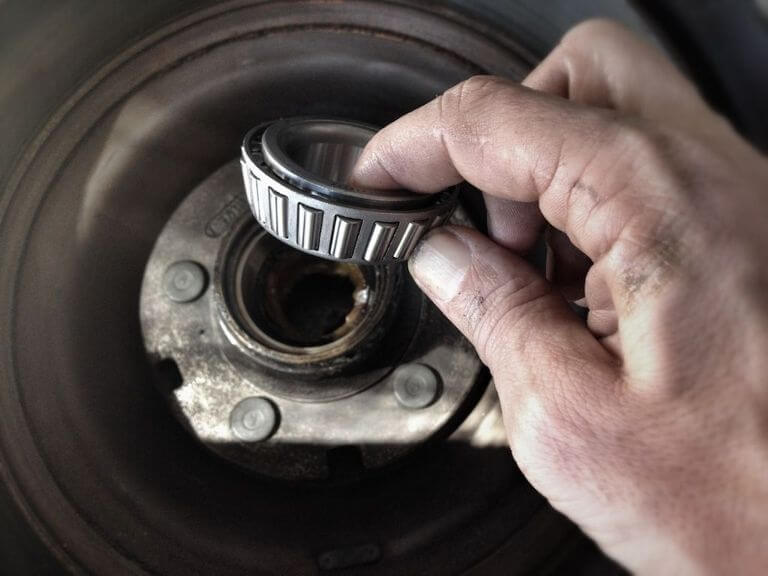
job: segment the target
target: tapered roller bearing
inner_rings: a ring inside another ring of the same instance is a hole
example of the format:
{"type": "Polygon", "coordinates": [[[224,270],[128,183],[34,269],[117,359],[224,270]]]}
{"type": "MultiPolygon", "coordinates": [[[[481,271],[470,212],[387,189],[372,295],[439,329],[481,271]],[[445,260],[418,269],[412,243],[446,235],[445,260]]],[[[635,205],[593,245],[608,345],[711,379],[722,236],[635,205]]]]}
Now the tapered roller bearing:
{"type": "Polygon", "coordinates": [[[450,218],[457,201],[458,187],[431,194],[421,194],[406,190],[364,190],[353,187],[348,182],[355,163],[366,144],[377,131],[374,126],[346,120],[301,117],[281,120],[260,125],[249,132],[243,141],[241,165],[248,202],[257,221],[276,238],[298,249],[327,259],[372,264],[406,261],[422,236],[432,228],[441,225],[450,218]]]}

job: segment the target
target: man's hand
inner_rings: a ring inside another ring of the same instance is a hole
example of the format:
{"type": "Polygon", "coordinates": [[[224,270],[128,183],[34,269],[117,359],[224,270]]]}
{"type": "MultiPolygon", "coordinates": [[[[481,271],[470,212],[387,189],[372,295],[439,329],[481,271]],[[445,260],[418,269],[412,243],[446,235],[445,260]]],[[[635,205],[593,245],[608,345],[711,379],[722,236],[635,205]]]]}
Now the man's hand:
{"type": "Polygon", "coordinates": [[[509,441],[517,463],[533,485],[622,564],[640,573],[764,573],[768,568],[768,190],[768,163],[707,107],[690,83],[659,53],[613,23],[590,22],[573,29],[521,86],[495,77],[473,77],[380,131],[362,154],[356,170],[355,183],[370,188],[402,187],[431,193],[465,179],[486,193],[490,238],[458,226],[439,229],[424,240],[410,262],[410,272],[425,292],[473,343],[493,375],[501,399],[509,441]],[[555,264],[562,271],[580,260],[574,246],[589,257],[584,290],[589,313],[586,327],[572,312],[560,290],[530,267],[520,255],[532,246],[545,220],[554,230],[555,264]]]}

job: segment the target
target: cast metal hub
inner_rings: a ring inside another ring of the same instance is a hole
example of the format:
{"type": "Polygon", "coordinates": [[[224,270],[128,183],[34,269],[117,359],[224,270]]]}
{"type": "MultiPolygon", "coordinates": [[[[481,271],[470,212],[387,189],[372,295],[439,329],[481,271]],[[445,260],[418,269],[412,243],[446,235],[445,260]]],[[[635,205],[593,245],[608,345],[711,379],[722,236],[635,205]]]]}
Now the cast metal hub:
{"type": "Polygon", "coordinates": [[[428,305],[401,265],[373,267],[321,259],[296,250],[278,241],[255,222],[244,201],[234,162],[219,170],[194,190],[169,219],[149,259],[142,288],[140,314],[146,349],[159,368],[159,385],[179,418],[194,435],[214,452],[238,464],[265,475],[289,479],[333,479],[335,462],[342,447],[347,459],[360,463],[360,474],[392,463],[435,435],[447,432],[453,416],[465,405],[482,367],[471,347],[433,306],[428,305]]]}

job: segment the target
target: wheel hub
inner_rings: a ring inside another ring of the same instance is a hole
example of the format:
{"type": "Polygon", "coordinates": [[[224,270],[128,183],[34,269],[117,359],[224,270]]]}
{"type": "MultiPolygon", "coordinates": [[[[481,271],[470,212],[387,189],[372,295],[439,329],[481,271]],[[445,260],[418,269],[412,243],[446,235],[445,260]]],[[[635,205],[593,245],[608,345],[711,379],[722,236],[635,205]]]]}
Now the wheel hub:
{"type": "Polygon", "coordinates": [[[465,406],[482,368],[470,345],[421,294],[401,266],[367,266],[323,260],[292,249],[262,230],[243,201],[238,166],[233,163],[222,168],[196,188],[170,217],[149,258],[142,289],[140,311],[145,347],[158,368],[158,385],[182,423],[213,452],[263,475],[286,479],[333,480],[340,447],[344,449],[344,481],[349,480],[355,465],[358,476],[393,463],[432,437],[449,432],[448,425],[465,406]],[[420,387],[427,391],[427,401],[420,400],[420,387]],[[434,382],[425,382],[424,372],[434,375],[434,382]],[[229,226],[218,221],[225,212],[229,226]]]}

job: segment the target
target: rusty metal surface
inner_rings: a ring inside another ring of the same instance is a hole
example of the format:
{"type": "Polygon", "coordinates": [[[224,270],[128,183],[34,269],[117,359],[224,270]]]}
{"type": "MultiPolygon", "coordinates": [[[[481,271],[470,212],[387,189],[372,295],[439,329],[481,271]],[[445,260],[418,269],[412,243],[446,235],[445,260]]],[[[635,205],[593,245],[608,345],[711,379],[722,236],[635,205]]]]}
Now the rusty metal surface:
{"type": "MultiPolygon", "coordinates": [[[[235,302],[223,296],[239,278],[224,271],[237,268],[238,250],[230,246],[240,238],[270,239],[242,205],[239,166],[231,162],[203,182],[179,206],[160,235],[147,264],[141,294],[140,312],[145,347],[155,363],[175,362],[182,379],[171,384],[161,378],[159,385],[178,417],[206,447],[232,461],[262,475],[286,479],[333,479],[331,453],[338,448],[359,452],[360,473],[392,464],[432,437],[449,432],[445,428],[466,403],[483,367],[469,344],[424,297],[408,277],[404,266],[365,269],[371,278],[360,319],[352,331],[326,344],[312,347],[288,346],[273,338],[256,341],[234,317],[235,302]],[[441,395],[420,410],[406,410],[398,400],[391,372],[406,363],[428,366],[440,377],[441,395]],[[279,412],[279,425],[267,441],[244,442],[230,424],[230,415],[239,404],[252,396],[269,400],[279,412]],[[179,263],[199,266],[211,280],[207,290],[192,301],[168,296],[167,272],[179,263]],[[223,212],[228,215],[229,229],[220,223],[223,212]],[[220,233],[213,237],[205,233],[214,227],[220,233]]],[[[262,300],[279,299],[291,278],[279,277],[284,285],[258,295],[262,300]]],[[[255,274],[265,276],[270,253],[258,255],[262,264],[255,274]]],[[[311,309],[317,296],[310,291],[298,305],[311,309]]],[[[269,249],[292,250],[270,240],[269,249]]]]}

